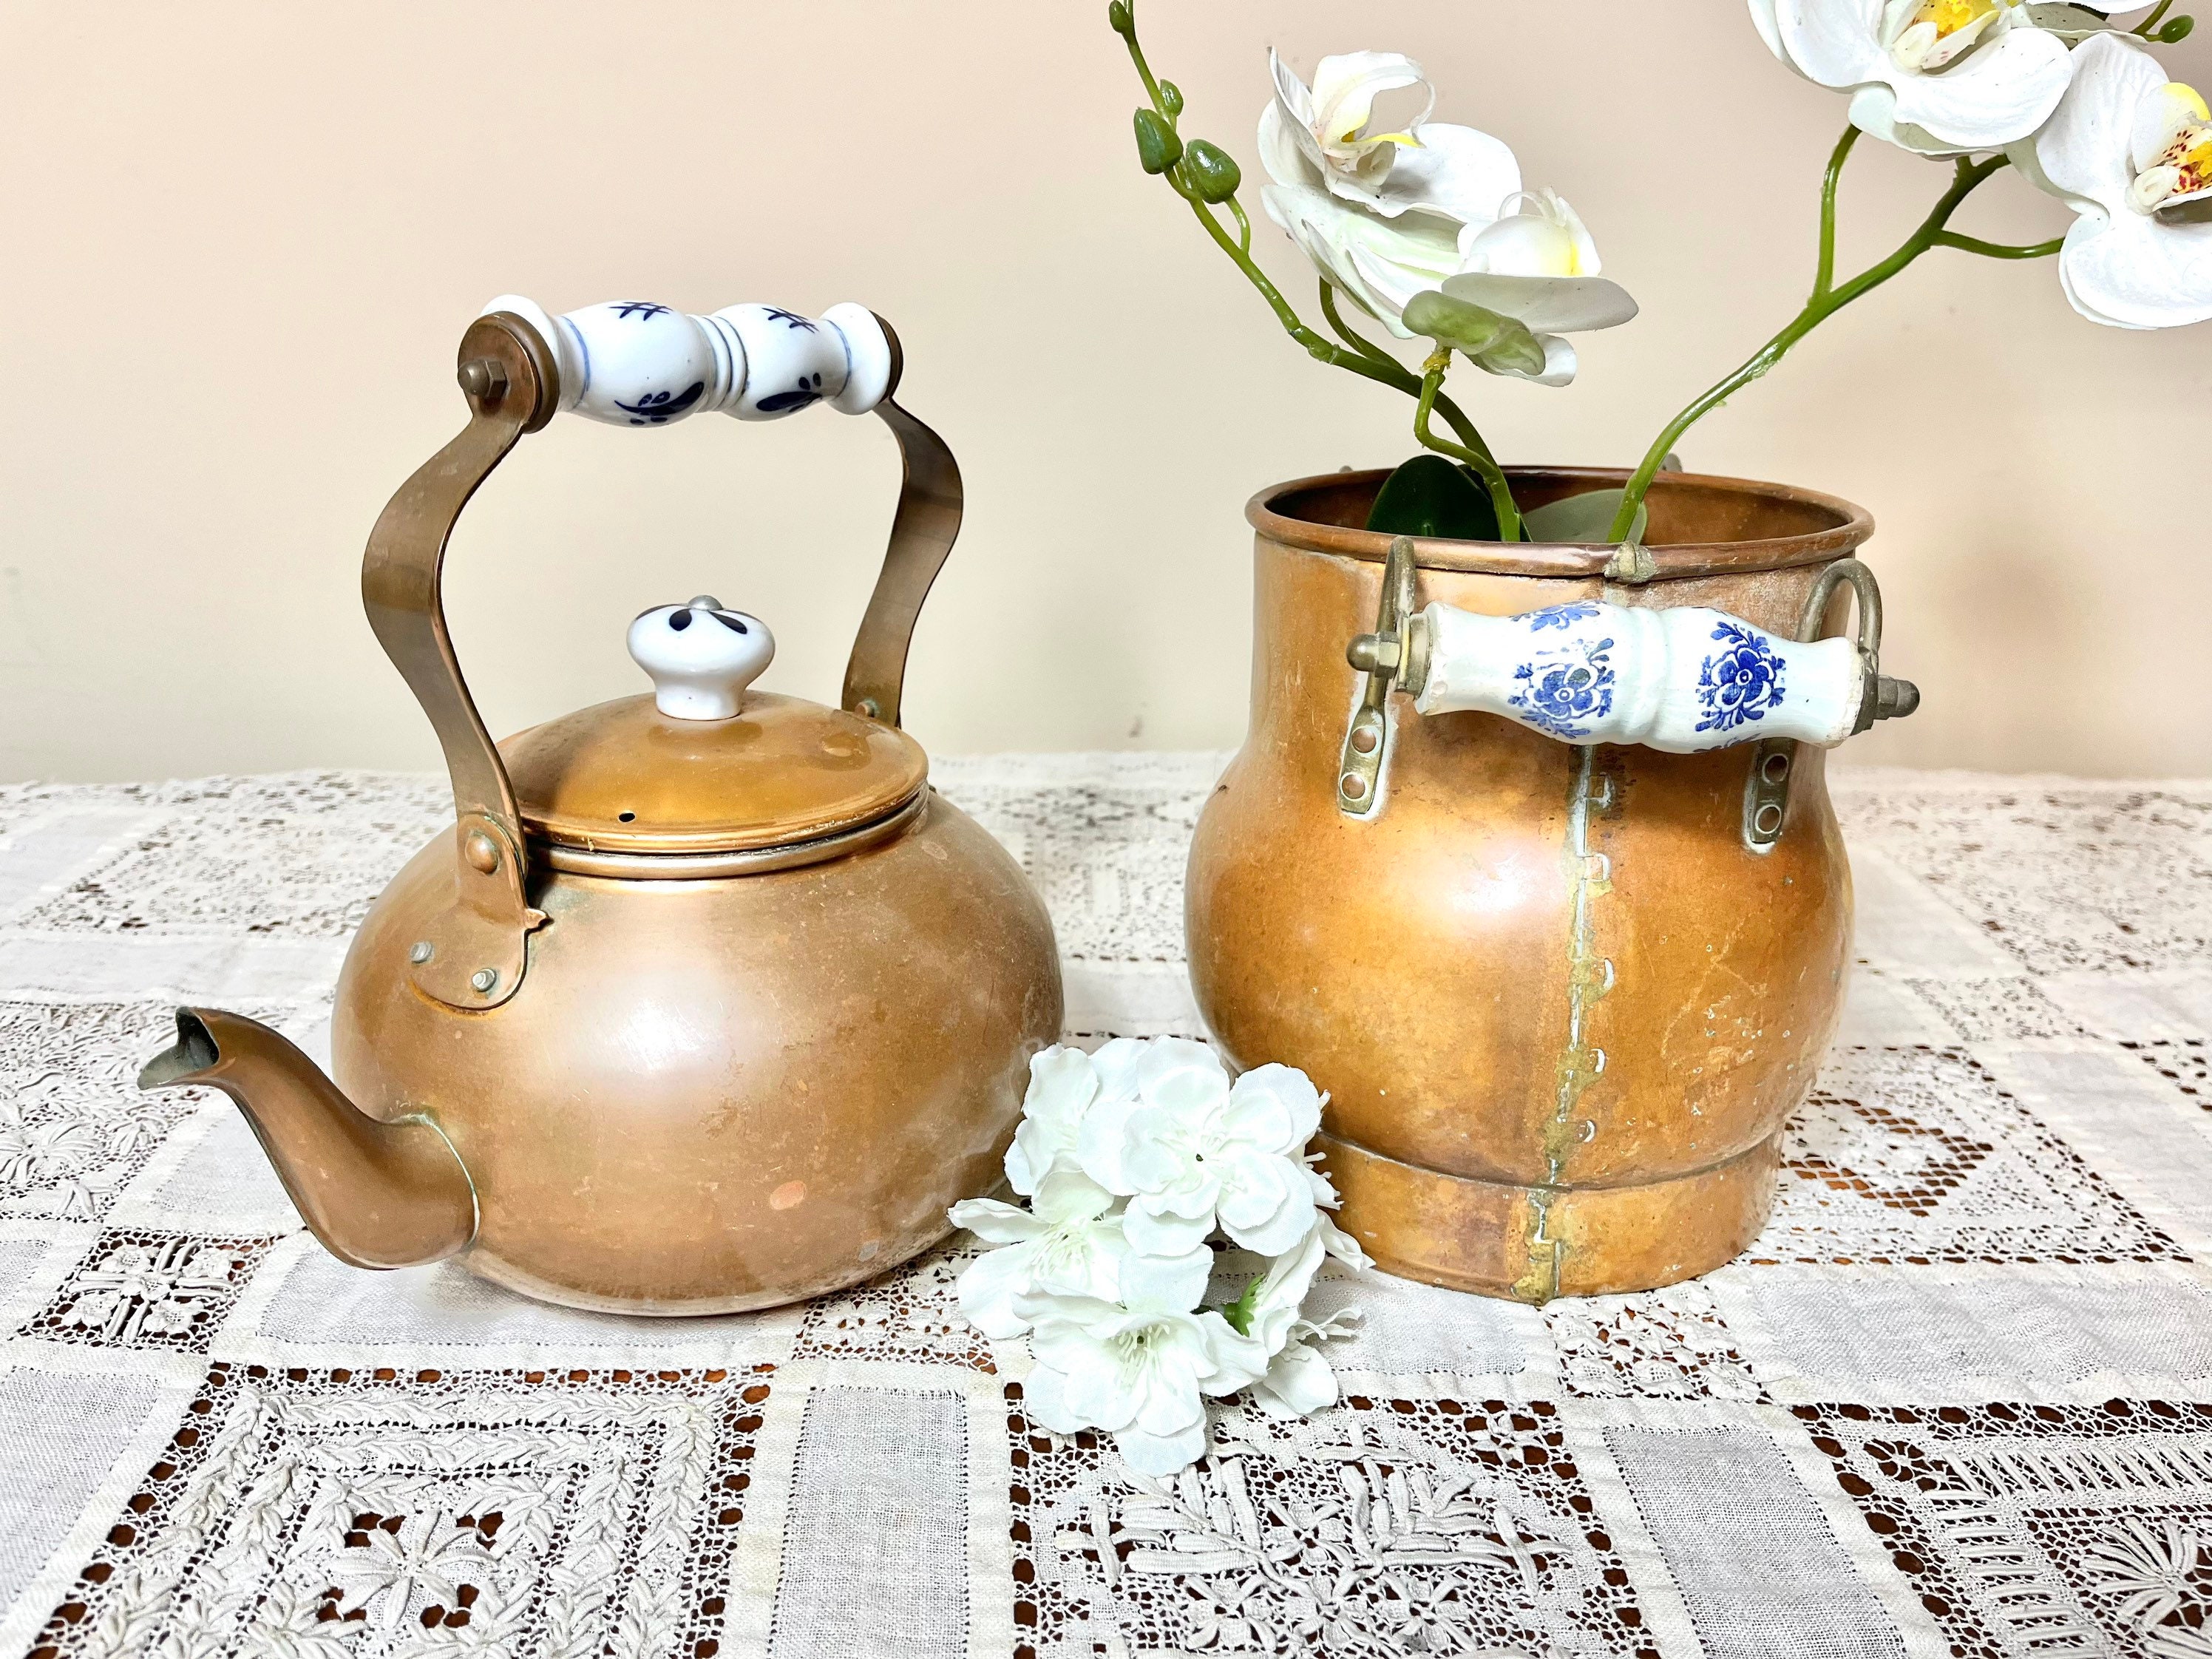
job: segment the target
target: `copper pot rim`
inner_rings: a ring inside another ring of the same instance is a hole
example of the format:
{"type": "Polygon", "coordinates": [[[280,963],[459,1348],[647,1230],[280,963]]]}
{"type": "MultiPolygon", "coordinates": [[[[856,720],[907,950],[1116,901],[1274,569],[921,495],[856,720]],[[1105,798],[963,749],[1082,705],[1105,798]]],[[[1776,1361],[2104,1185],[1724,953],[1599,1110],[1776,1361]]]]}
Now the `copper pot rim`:
{"type": "MultiPolygon", "coordinates": [[[[1647,544],[1657,580],[1755,573],[1826,562],[1851,552],[1871,538],[1875,524],[1868,510],[1842,498],[1794,486],[1728,476],[1668,472],[1654,481],[1653,494],[1687,487],[1735,492],[1826,511],[1838,520],[1827,529],[1796,535],[1723,542],[1647,544]]],[[[1423,569],[1556,579],[1601,577],[1618,550],[1612,544],[1490,544],[1443,538],[1414,538],[1415,562],[1423,569]]],[[[1395,538],[1386,533],[1322,523],[1277,511],[1276,503],[1298,492],[1384,480],[1390,469],[1346,470],[1277,483],[1249,498],[1244,516],[1260,534],[1284,546],[1380,564],[1395,538]]],[[[1516,465],[1504,468],[1510,479],[1554,481],[1598,489],[1622,485],[1631,475],[1626,469],[1558,465],[1516,465]]]]}

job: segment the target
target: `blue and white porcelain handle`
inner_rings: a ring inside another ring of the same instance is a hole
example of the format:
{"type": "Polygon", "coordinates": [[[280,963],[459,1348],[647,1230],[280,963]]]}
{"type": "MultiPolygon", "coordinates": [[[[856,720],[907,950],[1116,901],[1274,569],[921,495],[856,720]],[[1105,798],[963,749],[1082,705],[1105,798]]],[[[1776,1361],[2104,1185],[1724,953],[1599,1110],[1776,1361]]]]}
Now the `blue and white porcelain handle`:
{"type": "Polygon", "coordinates": [[[1428,672],[1413,703],[1422,715],[1466,711],[1490,712],[1569,744],[1638,744],[1669,753],[1694,753],[1764,738],[1786,738],[1833,747],[1857,731],[1872,665],[1851,639],[1832,638],[1802,643],[1780,637],[1723,611],[1705,608],[1633,608],[1582,600],[1512,617],[1482,616],[1437,603],[1421,611],[1428,639],[1428,672]]]}
{"type": "Polygon", "coordinates": [[[491,301],[481,314],[510,313],[529,323],[551,349],[558,366],[557,409],[617,426],[660,427],[710,410],[749,421],[776,420],[822,402],[853,416],[872,412],[890,395],[897,378],[898,352],[888,331],[869,309],[850,302],[832,306],[818,319],[762,303],[735,305],[707,315],[689,314],[657,302],[632,301],[597,304],[555,317],[526,297],[507,294],[491,301]]]}
{"type": "Polygon", "coordinates": [[[1420,715],[1477,711],[1499,716],[1565,744],[1638,745],[1685,755],[1755,742],[1744,830],[1754,851],[1771,846],[1784,824],[1794,744],[1836,745],[1880,720],[1911,714],[1920,702],[1917,687],[1880,673],[1881,602],[1874,575],[1857,559],[1842,559],[1825,568],[1807,594],[1795,641],[1715,609],[1626,607],[1585,599],[1505,617],[1480,614],[1438,603],[1416,609],[1414,544],[1400,537],[1389,551],[1376,629],[1351,641],[1346,658],[1366,678],[1339,758],[1338,807],[1350,817],[1371,818],[1381,809],[1392,726],[1385,705],[1392,690],[1411,697],[1420,715]],[[1820,639],[1832,596],[1847,582],[1857,598],[1857,637],[1820,639]]]}

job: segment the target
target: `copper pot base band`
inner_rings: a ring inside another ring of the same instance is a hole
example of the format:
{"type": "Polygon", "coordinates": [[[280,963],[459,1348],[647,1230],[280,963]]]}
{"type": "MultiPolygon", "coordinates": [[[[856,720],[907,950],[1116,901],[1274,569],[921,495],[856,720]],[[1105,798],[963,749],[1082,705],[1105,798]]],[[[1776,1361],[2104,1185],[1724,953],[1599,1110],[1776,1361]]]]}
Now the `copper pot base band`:
{"type": "Polygon", "coordinates": [[[1592,1296],[1653,1289],[1709,1273],[1743,1252],[1761,1229],[1772,1203],[1781,1139],[1779,1133],[1727,1162],[1686,1177],[1608,1188],[1527,1187],[1456,1176],[1398,1162],[1323,1133],[1315,1142],[1345,1203],[1337,1219],[1386,1273],[1434,1285],[1539,1304],[1558,1296],[1592,1296]]]}

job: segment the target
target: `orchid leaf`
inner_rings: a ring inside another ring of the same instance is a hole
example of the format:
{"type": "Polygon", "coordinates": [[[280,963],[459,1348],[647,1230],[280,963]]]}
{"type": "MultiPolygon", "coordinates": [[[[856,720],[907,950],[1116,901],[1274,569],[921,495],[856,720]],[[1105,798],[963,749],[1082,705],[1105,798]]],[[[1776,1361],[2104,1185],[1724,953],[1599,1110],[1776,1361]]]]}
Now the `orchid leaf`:
{"type": "Polygon", "coordinates": [[[1396,468],[1384,483],[1371,507],[1365,528],[1391,535],[1493,542],[1501,539],[1497,512],[1488,492],[1469,469],[1439,454],[1419,454],[1396,468]]]}
{"type": "MultiPolygon", "coordinates": [[[[1620,488],[1607,488],[1576,495],[1523,513],[1524,538],[1532,542],[1603,544],[1613,542],[1609,529],[1626,493],[1620,488]]],[[[1640,503],[1628,541],[1640,544],[1648,523],[1648,506],[1640,503]]]]}

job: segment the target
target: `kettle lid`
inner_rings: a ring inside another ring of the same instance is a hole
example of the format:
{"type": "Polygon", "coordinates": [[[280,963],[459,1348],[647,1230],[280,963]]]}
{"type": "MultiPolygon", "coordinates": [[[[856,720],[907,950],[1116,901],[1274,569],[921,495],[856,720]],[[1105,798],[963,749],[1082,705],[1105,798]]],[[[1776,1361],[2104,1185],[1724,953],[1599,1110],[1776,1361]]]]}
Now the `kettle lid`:
{"type": "Polygon", "coordinates": [[[898,813],[927,783],[927,753],[899,728],[807,701],[748,689],[773,658],[774,638],[761,621],[703,595],[685,605],[654,607],[631,623],[630,653],[654,678],[655,691],[588,707],[517,734],[500,744],[527,834],[554,845],[612,854],[692,855],[787,847],[843,835],[898,813]]]}

